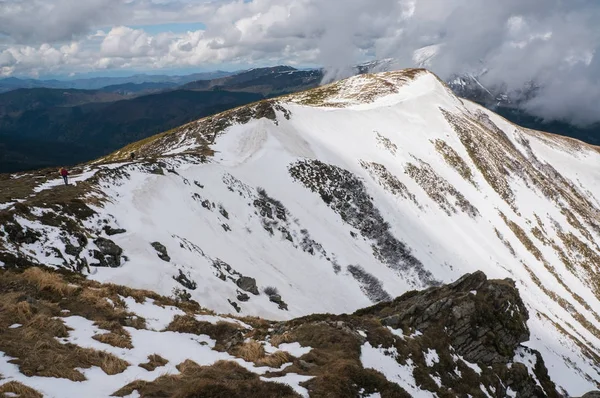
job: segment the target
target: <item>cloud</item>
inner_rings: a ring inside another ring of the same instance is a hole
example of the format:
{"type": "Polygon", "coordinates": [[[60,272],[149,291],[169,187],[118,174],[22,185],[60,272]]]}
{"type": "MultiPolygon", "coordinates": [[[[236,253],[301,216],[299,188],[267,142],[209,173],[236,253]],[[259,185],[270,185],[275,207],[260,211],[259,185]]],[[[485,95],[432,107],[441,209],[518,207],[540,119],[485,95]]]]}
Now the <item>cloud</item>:
{"type": "Polygon", "coordinates": [[[81,35],[88,34],[91,27],[107,24],[111,24],[128,16],[127,10],[122,0],[8,0],[0,0],[0,33],[10,38],[11,42],[17,44],[28,44],[51,43],[59,41],[69,41],[81,35]]]}
{"type": "Polygon", "coordinates": [[[597,53],[600,40],[600,7],[596,0],[504,0],[500,2],[485,0],[261,0],[234,0],[201,1],[195,0],[54,0],[0,0],[0,74],[32,74],[54,72],[72,73],[109,68],[150,69],[190,67],[217,68],[223,64],[244,66],[282,64],[326,66],[331,78],[343,77],[350,73],[347,66],[371,59],[394,58],[401,67],[415,66],[415,50],[428,60],[428,67],[445,79],[462,72],[479,74],[482,84],[504,88],[517,95],[524,85],[533,83],[539,87],[535,98],[526,100],[524,107],[542,117],[589,123],[600,119],[600,66],[597,53]],[[191,32],[150,34],[138,25],[202,22],[206,29],[191,32]]]}

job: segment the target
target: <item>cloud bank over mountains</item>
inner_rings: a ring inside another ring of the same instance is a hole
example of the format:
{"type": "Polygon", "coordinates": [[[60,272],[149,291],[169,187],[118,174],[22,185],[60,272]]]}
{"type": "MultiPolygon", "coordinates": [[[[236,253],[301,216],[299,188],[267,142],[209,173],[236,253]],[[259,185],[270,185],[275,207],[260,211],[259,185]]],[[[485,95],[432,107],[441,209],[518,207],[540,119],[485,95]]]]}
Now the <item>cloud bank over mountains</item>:
{"type": "Polygon", "coordinates": [[[600,70],[597,52],[600,41],[600,6],[595,0],[505,0],[501,2],[486,0],[380,0],[376,2],[361,0],[221,0],[212,2],[185,0],[57,0],[50,2],[39,0],[0,0],[0,76],[83,73],[91,71],[121,69],[144,71],[192,67],[206,69],[216,69],[225,65],[230,68],[280,64],[325,66],[331,73],[343,75],[347,66],[372,59],[395,58],[401,66],[414,66],[414,51],[436,44],[437,54],[428,60],[428,67],[444,78],[463,72],[482,74],[481,82],[487,85],[503,85],[509,90],[518,90],[527,84],[534,83],[540,86],[537,96],[525,105],[535,114],[552,119],[559,118],[580,123],[595,122],[600,116],[600,70]],[[206,29],[177,33],[170,32],[169,25],[201,22],[206,29]],[[152,29],[159,24],[165,29],[152,29]]]}

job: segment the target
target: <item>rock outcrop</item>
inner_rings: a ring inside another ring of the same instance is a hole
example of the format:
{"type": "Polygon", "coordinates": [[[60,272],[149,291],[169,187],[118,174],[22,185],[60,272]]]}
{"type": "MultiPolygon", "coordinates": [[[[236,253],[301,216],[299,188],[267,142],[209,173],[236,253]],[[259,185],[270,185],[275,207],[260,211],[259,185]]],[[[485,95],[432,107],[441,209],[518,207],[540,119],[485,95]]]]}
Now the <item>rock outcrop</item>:
{"type": "Polygon", "coordinates": [[[526,324],[528,313],[512,281],[508,280],[489,282],[483,272],[477,272],[465,276],[453,283],[440,288],[429,289],[417,294],[413,292],[406,294],[383,308],[378,314],[383,324],[396,329],[427,331],[447,334],[456,352],[468,361],[488,365],[496,363],[505,363],[513,357],[519,344],[529,339],[529,331],[526,324]]]}

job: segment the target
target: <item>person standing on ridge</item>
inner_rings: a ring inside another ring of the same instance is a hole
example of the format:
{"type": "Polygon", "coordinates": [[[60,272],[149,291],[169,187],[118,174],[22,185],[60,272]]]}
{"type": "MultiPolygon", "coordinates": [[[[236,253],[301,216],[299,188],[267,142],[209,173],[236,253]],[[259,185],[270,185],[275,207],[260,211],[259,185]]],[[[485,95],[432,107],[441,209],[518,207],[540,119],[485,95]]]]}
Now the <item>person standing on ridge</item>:
{"type": "Polygon", "coordinates": [[[63,179],[65,183],[65,185],[68,185],[68,177],[69,173],[66,168],[62,167],[61,168],[59,171],[59,172],[63,179]]]}

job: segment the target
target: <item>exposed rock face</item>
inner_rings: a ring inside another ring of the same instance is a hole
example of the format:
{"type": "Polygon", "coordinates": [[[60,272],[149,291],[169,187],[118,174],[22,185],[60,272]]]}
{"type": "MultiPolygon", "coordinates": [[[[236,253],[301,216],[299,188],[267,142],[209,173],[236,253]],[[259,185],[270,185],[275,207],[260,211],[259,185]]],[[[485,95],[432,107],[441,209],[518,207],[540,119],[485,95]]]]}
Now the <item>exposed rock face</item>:
{"type": "Polygon", "coordinates": [[[109,239],[103,238],[97,238],[94,242],[99,250],[94,250],[93,253],[94,258],[100,262],[92,265],[115,268],[121,266],[121,256],[123,252],[122,248],[117,245],[116,243],[109,239]]]}
{"type": "Polygon", "coordinates": [[[379,313],[383,324],[398,329],[414,329],[424,332],[429,330],[446,331],[455,350],[468,361],[488,365],[496,363],[505,363],[512,358],[518,345],[529,339],[529,331],[526,324],[528,313],[512,281],[508,280],[489,282],[483,272],[477,272],[466,276],[451,284],[438,289],[430,289],[418,294],[410,292],[399,298],[379,313]]]}

